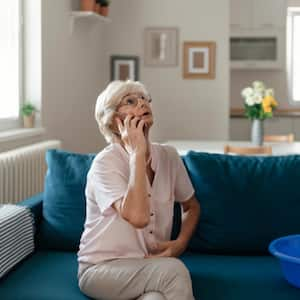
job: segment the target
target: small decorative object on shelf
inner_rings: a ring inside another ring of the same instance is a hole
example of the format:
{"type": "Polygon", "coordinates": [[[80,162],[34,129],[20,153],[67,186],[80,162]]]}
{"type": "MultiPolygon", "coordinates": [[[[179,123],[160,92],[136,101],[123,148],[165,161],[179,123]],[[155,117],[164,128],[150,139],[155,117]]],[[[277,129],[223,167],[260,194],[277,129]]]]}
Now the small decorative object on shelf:
{"type": "Polygon", "coordinates": [[[21,107],[21,114],[23,117],[24,128],[33,128],[35,123],[35,112],[39,112],[33,104],[29,102],[25,102],[21,107]]]}
{"type": "Polygon", "coordinates": [[[81,0],[81,10],[84,11],[95,11],[95,8],[96,4],[95,0],[81,0]]]}
{"type": "Polygon", "coordinates": [[[95,9],[95,13],[100,14],[101,8],[101,1],[100,0],[96,0],[95,9]]]}
{"type": "Polygon", "coordinates": [[[244,104],[245,110],[245,116],[252,120],[251,140],[253,144],[260,147],[263,143],[264,129],[264,125],[263,121],[267,118],[272,118],[274,109],[278,106],[277,102],[274,98],[274,90],[270,88],[266,88],[265,84],[261,81],[255,81],[252,83],[252,87],[247,87],[242,90],[241,95],[245,100],[244,104]]]}
{"type": "Polygon", "coordinates": [[[100,14],[104,16],[108,16],[109,12],[109,10],[110,0],[100,0],[101,7],[100,8],[100,14]]]}

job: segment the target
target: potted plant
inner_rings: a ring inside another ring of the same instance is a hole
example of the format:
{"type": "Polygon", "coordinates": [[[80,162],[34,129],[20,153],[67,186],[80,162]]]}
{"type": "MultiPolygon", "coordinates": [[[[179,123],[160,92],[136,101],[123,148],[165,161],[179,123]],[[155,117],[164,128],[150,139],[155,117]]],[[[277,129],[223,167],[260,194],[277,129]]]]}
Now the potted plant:
{"type": "Polygon", "coordinates": [[[100,14],[101,8],[101,0],[96,0],[95,8],[95,12],[98,14],[100,14]]]}
{"type": "Polygon", "coordinates": [[[96,6],[95,0],[81,0],[81,10],[84,11],[94,11],[95,9],[95,4],[96,6]]]}
{"type": "Polygon", "coordinates": [[[247,87],[242,90],[241,95],[245,100],[244,104],[245,110],[245,116],[251,120],[252,120],[252,124],[251,137],[252,143],[257,146],[261,146],[263,142],[263,137],[264,133],[263,122],[266,118],[272,118],[274,109],[278,106],[278,104],[274,97],[274,90],[271,88],[267,88],[263,82],[259,81],[255,81],[252,83],[252,87],[247,87]]]}
{"type": "Polygon", "coordinates": [[[104,16],[108,16],[109,10],[110,0],[100,0],[101,7],[100,8],[100,14],[104,16]]]}
{"type": "Polygon", "coordinates": [[[32,128],[34,127],[35,119],[35,112],[37,112],[38,111],[35,106],[31,103],[29,102],[25,102],[21,107],[21,115],[23,116],[24,128],[32,128]]]}

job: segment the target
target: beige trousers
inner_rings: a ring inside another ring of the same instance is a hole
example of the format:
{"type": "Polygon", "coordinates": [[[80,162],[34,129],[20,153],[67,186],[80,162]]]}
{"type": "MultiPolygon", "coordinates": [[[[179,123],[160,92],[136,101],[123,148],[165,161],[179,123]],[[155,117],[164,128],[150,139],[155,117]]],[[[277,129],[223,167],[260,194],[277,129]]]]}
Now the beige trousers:
{"type": "Polygon", "coordinates": [[[192,284],[189,272],[183,263],[179,259],[172,257],[159,257],[157,258],[136,258],[116,259],[102,262],[96,265],[87,265],[79,264],[78,277],[79,287],[82,292],[93,299],[106,300],[194,300],[192,289],[192,284]]]}

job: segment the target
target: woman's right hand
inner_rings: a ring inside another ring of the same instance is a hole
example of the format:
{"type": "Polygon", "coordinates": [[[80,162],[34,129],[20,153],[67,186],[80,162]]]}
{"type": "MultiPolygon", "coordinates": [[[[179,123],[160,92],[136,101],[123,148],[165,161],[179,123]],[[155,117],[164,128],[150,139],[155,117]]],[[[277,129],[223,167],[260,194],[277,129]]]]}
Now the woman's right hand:
{"type": "Polygon", "coordinates": [[[145,137],[143,128],[145,124],[144,120],[130,114],[125,117],[124,124],[117,116],[116,119],[117,124],[121,137],[121,139],[127,152],[131,155],[134,154],[138,154],[145,155],[147,150],[147,142],[145,137]]]}

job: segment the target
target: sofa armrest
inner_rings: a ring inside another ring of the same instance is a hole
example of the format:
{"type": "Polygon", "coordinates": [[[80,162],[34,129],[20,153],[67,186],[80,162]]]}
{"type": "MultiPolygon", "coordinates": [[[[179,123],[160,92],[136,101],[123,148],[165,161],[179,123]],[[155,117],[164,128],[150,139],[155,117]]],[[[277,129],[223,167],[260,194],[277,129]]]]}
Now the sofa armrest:
{"type": "Polygon", "coordinates": [[[40,240],[39,229],[42,220],[43,202],[43,192],[42,192],[24,200],[18,203],[17,204],[17,205],[24,206],[30,209],[32,213],[34,218],[35,234],[34,233],[35,247],[36,249],[40,247],[40,240]]]}
{"type": "Polygon", "coordinates": [[[34,218],[30,209],[24,206],[7,204],[0,207],[0,235],[1,239],[0,254],[0,279],[4,276],[20,262],[29,255],[34,252],[34,218]]]}
{"type": "Polygon", "coordinates": [[[34,218],[35,225],[37,228],[42,219],[43,200],[43,193],[39,193],[18,203],[17,204],[17,205],[24,206],[30,209],[33,214],[34,218]]]}

